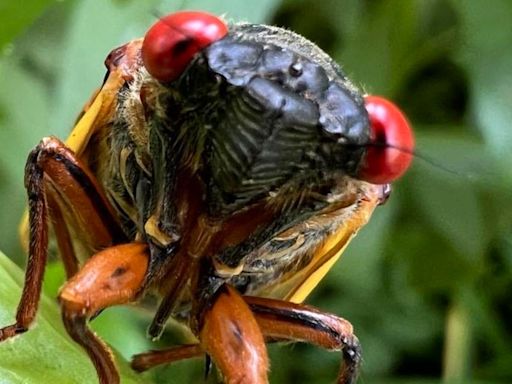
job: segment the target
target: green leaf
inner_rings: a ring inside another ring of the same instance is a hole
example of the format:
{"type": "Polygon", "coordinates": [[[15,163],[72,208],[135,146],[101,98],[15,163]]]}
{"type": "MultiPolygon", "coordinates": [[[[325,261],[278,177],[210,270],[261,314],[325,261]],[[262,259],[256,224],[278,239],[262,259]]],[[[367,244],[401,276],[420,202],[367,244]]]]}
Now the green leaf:
{"type": "MultiPolygon", "coordinates": [[[[36,321],[28,332],[0,344],[0,384],[35,384],[48,383],[71,384],[97,384],[97,379],[96,373],[91,362],[85,353],[67,334],[62,324],[58,306],[54,301],[43,295],[36,321]]],[[[23,272],[4,255],[0,253],[0,325],[4,326],[12,323],[20,295],[23,282],[23,272]]],[[[145,379],[132,371],[124,360],[117,356],[116,360],[121,372],[121,377],[123,384],[148,383],[145,379]]]]}

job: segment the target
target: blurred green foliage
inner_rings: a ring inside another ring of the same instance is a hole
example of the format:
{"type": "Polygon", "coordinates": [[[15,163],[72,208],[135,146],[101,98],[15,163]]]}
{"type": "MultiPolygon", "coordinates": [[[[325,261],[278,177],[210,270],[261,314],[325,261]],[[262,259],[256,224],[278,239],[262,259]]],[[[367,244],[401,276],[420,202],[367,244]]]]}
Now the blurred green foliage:
{"type": "MultiPolygon", "coordinates": [[[[394,186],[393,197],[375,216],[307,302],[351,320],[365,350],[361,383],[426,383],[451,382],[512,383],[512,176],[512,48],[512,3],[506,0],[483,1],[429,0],[354,0],[324,1],[304,0],[244,2],[235,0],[146,1],[124,0],[98,2],[88,1],[30,1],[22,3],[4,1],[0,6],[0,198],[2,209],[0,248],[21,265],[24,258],[17,244],[16,228],[24,205],[23,170],[26,155],[41,137],[51,134],[65,138],[80,108],[104,76],[103,60],[110,49],[144,33],[157,15],[182,8],[205,9],[234,20],[272,23],[298,31],[323,47],[366,92],[386,95],[400,104],[409,115],[417,132],[418,154],[412,170],[394,186]]],[[[299,344],[292,346],[271,346],[272,383],[332,383],[341,355],[299,344]]],[[[153,347],[143,336],[148,317],[123,308],[105,311],[94,323],[97,330],[125,356],[153,347]]],[[[156,382],[198,382],[202,374],[202,361],[190,361],[158,369],[148,376],[156,382]]],[[[51,263],[45,285],[54,296],[63,276],[58,264],[51,263]]],[[[164,341],[176,341],[171,334],[164,341]]]]}

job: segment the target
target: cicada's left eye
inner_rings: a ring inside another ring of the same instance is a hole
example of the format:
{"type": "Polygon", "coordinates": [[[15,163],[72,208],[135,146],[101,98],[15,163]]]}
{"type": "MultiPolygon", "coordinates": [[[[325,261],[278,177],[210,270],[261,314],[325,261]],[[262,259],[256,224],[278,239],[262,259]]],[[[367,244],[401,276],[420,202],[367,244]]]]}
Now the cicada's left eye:
{"type": "Polygon", "coordinates": [[[149,29],[145,36],[142,47],[142,57],[145,67],[151,75],[161,82],[171,82],[180,76],[196,54],[202,49],[225,36],[228,31],[226,24],[215,16],[204,12],[190,11],[184,11],[171,14],[162,18],[149,29]]]}
{"type": "Polygon", "coordinates": [[[371,134],[371,142],[368,148],[359,172],[358,177],[363,180],[376,184],[384,184],[389,183],[402,175],[408,168],[412,160],[412,155],[414,148],[414,137],[410,126],[406,118],[397,106],[382,97],[376,96],[365,96],[365,106],[369,114],[371,134]]]}

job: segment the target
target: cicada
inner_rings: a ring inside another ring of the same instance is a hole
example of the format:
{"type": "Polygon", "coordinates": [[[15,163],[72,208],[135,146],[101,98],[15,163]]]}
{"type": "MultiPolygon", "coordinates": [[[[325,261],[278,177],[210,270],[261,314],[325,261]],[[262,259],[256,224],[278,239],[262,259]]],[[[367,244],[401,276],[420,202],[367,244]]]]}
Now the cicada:
{"type": "Polygon", "coordinates": [[[361,348],[349,321],[301,303],[338,259],[352,237],[367,222],[375,207],[387,199],[390,183],[405,171],[412,159],[413,135],[405,117],[393,104],[377,96],[364,96],[330,57],[305,38],[281,28],[251,24],[227,24],[215,16],[200,12],[184,11],[163,17],[141,38],[113,50],[106,59],[107,73],[102,87],[88,103],[66,143],[54,137],[44,138],[28,156],[25,173],[28,202],[29,246],[25,283],[14,324],[0,329],[1,342],[28,330],[36,315],[48,250],[48,235],[51,223],[68,279],[59,294],[63,322],[70,337],[85,349],[96,369],[100,383],[120,383],[112,352],[88,327],[88,321],[109,306],[137,302],[150,295],[160,299],[148,331],[150,338],[158,338],[170,317],[185,323],[196,337],[195,343],[135,355],[131,366],[137,371],[195,356],[209,356],[226,383],[267,383],[268,363],[266,341],[301,341],[342,352],[343,360],[337,383],[355,383],[361,348]]]}

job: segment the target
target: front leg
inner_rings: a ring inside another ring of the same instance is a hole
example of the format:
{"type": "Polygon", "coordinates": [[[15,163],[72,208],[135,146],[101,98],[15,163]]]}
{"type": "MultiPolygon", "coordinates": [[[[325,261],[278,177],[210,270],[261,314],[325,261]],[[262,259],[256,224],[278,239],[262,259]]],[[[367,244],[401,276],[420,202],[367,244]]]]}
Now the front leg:
{"type": "Polygon", "coordinates": [[[118,384],[120,380],[113,356],[108,346],[87,327],[87,320],[109,306],[131,302],[135,300],[141,292],[141,288],[146,275],[149,258],[149,250],[147,244],[141,243],[129,243],[110,247],[92,256],[78,273],[64,285],[59,294],[59,300],[61,304],[63,321],[67,331],[74,341],[81,345],[90,357],[96,369],[100,384],[118,384]]]}
{"type": "Polygon", "coordinates": [[[78,269],[77,261],[65,223],[61,222],[63,215],[63,207],[72,211],[75,216],[81,218],[73,223],[84,227],[75,228],[76,232],[87,234],[90,248],[99,248],[126,241],[125,236],[119,225],[111,207],[91,173],[62,142],[55,138],[44,138],[28,157],[25,170],[25,184],[28,194],[30,239],[28,259],[22,296],[18,306],[15,323],[0,329],[0,342],[28,330],[36,315],[47,257],[48,247],[48,222],[49,216],[55,224],[60,221],[55,231],[68,276],[78,269]]]}
{"type": "Polygon", "coordinates": [[[70,336],[86,350],[96,368],[101,384],[119,384],[119,376],[110,350],[86,325],[86,320],[108,306],[129,302],[137,298],[146,275],[149,256],[148,245],[140,243],[117,245],[128,241],[117,220],[114,211],[92,174],[80,160],[75,157],[74,153],[56,138],[45,138],[29,155],[26,166],[25,179],[29,203],[29,223],[30,231],[28,260],[22,296],[18,306],[15,323],[0,329],[0,342],[27,331],[37,312],[48,249],[48,221],[52,222],[59,247],[69,280],[59,294],[62,307],[64,324],[70,336]],[[74,241],[80,241],[90,249],[104,249],[88,260],[80,270],[74,247],[74,241]],[[72,232],[80,235],[80,239],[72,239],[69,226],[73,228],[72,232]]]}

